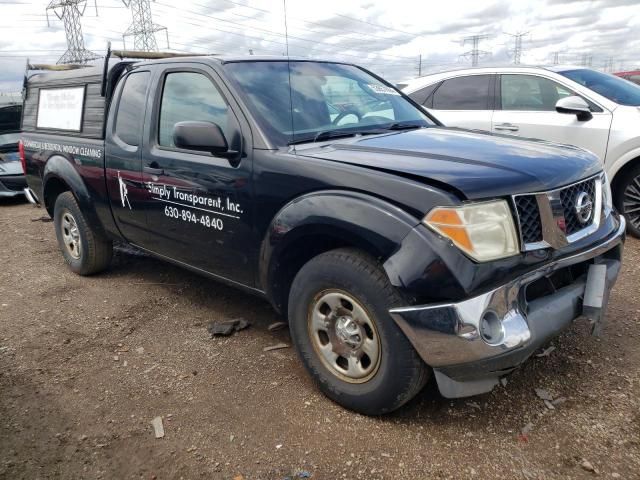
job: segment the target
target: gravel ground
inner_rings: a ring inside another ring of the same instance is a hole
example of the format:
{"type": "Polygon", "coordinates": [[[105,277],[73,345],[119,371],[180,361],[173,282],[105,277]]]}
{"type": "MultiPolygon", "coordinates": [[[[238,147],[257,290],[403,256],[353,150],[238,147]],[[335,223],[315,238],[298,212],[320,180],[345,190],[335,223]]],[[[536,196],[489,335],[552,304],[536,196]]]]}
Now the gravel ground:
{"type": "Polygon", "coordinates": [[[41,221],[44,211],[23,203],[3,201],[0,210],[0,478],[99,478],[316,479],[499,479],[640,478],[640,310],[639,281],[640,241],[628,239],[622,275],[612,297],[605,334],[600,340],[589,336],[586,322],[580,322],[551,344],[556,348],[546,356],[533,358],[491,394],[454,401],[441,398],[432,383],[412,402],[393,415],[371,419],[344,410],[318,393],[291,348],[263,353],[263,347],[290,341],[287,331],[271,332],[266,327],[279,319],[264,301],[134,252],[119,252],[110,272],[90,278],[77,277],[66,268],[56,245],[53,224],[41,221]],[[225,339],[209,338],[207,323],[241,317],[253,322],[251,327],[225,339]],[[156,440],[151,422],[156,416],[163,418],[165,437],[156,440]],[[554,409],[549,409],[534,389],[542,389],[557,401],[554,409]]]}

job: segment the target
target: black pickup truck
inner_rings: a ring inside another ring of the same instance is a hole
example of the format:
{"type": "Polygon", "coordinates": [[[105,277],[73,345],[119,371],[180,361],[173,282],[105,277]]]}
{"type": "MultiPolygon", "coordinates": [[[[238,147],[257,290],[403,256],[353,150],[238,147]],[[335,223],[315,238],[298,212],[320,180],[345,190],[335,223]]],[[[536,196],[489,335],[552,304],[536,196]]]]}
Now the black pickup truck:
{"type": "Polygon", "coordinates": [[[609,183],[595,155],[576,148],[498,135],[445,128],[387,82],[356,65],[300,59],[250,57],[232,58],[209,56],[119,62],[62,72],[32,74],[26,79],[22,147],[30,193],[52,215],[60,248],[71,269],[82,276],[97,273],[109,267],[114,240],[127,242],[155,256],[263,297],[289,321],[291,336],[303,363],[325,394],[342,405],[365,414],[379,414],[395,410],[415,396],[433,373],[443,396],[454,398],[487,392],[542,345],[585,313],[598,333],[610,290],[619,273],[626,222],[612,209],[609,183]]]}

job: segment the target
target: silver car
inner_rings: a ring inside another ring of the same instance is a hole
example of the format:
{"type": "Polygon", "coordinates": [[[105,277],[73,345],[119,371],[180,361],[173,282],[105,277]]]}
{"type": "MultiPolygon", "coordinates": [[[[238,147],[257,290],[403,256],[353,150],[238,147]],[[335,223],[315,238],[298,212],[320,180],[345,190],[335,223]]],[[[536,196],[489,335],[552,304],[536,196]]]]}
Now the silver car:
{"type": "Polygon", "coordinates": [[[20,132],[13,132],[11,133],[0,133],[0,198],[20,196],[24,195],[27,186],[23,170],[18,151],[18,143],[20,139],[20,132]]]}

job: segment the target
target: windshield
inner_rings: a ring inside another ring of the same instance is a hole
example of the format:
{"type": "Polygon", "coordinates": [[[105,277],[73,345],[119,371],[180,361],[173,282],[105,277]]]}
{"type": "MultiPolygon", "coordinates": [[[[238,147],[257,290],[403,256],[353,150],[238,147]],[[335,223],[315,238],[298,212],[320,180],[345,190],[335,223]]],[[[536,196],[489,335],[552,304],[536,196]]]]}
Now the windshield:
{"type": "Polygon", "coordinates": [[[611,75],[588,69],[573,70],[558,72],[562,75],[578,83],[619,104],[629,106],[640,106],[640,86],[634,84],[618,77],[611,75]]]}
{"type": "Polygon", "coordinates": [[[356,66],[328,63],[296,61],[289,62],[291,72],[286,61],[242,62],[230,63],[225,66],[232,78],[244,93],[249,107],[265,132],[274,144],[281,146],[289,144],[318,141],[334,137],[373,133],[408,128],[418,128],[434,124],[427,117],[396,90],[356,66]]]}

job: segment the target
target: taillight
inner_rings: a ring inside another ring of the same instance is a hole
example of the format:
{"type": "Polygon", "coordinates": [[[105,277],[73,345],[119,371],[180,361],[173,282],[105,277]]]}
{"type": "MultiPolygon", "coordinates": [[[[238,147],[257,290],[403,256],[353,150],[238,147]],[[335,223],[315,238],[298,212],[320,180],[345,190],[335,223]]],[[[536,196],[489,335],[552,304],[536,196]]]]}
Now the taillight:
{"type": "Polygon", "coordinates": [[[19,152],[19,156],[24,174],[26,175],[27,171],[26,170],[26,160],[23,141],[21,140],[20,139],[18,146],[19,152]]]}

